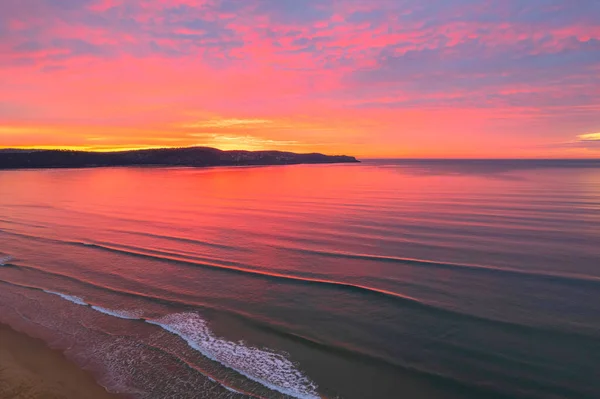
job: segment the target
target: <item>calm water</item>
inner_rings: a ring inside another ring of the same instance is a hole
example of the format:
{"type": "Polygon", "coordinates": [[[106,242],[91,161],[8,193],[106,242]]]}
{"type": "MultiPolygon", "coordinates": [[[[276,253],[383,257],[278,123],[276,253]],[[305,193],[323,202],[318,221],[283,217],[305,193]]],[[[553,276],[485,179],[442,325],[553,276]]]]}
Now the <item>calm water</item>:
{"type": "Polygon", "coordinates": [[[70,170],[0,171],[0,321],[44,339],[94,374],[108,389],[137,398],[283,398],[482,398],[505,397],[558,398],[600,398],[600,163],[544,162],[370,161],[361,164],[343,165],[197,169],[121,168],[70,170]]]}

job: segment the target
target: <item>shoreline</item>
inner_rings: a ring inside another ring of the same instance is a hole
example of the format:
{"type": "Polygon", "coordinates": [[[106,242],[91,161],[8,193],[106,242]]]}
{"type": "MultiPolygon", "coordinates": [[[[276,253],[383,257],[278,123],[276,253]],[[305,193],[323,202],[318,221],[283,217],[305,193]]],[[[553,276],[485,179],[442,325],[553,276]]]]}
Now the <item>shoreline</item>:
{"type": "Polygon", "coordinates": [[[94,399],[125,399],[125,396],[110,393],[96,381],[91,373],[85,370],[67,358],[61,351],[50,348],[42,339],[34,338],[7,325],[0,323],[0,399],[40,399],[44,398],[61,399],[77,399],[81,398],[94,399]]]}
{"type": "Polygon", "coordinates": [[[342,165],[361,164],[363,161],[358,160],[354,162],[334,162],[312,163],[297,163],[275,164],[246,164],[202,165],[183,165],[161,164],[145,164],[123,165],[99,165],[77,166],[54,166],[34,167],[0,168],[0,172],[7,171],[34,171],[57,170],[82,170],[122,168],[141,169],[200,169],[233,168],[250,168],[273,167],[300,166],[307,166],[316,165],[320,166],[331,165],[342,165]]]}
{"type": "Polygon", "coordinates": [[[251,166],[305,164],[360,163],[355,157],[343,155],[328,155],[317,153],[299,153],[276,151],[247,151],[235,150],[225,151],[208,147],[186,147],[182,148],[169,148],[115,152],[64,151],[60,150],[23,151],[17,149],[0,150],[0,170],[40,168],[82,168],[112,166],[188,166],[195,167],[218,166],[251,166]]]}

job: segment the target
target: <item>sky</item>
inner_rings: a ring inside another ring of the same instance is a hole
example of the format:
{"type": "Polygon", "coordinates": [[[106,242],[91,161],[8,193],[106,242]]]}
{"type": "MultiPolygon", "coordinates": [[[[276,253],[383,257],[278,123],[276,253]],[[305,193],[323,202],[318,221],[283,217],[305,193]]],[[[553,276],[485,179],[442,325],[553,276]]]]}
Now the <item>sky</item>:
{"type": "Polygon", "coordinates": [[[161,147],[210,146],[223,149],[274,150],[354,155],[361,157],[448,157],[453,158],[600,157],[600,0],[4,0],[0,0],[0,147],[106,150],[161,147]]]}

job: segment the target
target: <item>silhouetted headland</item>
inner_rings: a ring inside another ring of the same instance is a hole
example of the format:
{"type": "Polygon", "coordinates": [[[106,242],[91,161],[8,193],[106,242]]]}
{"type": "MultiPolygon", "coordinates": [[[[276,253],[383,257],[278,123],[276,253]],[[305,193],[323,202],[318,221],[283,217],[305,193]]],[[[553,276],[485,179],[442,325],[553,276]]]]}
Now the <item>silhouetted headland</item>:
{"type": "Polygon", "coordinates": [[[96,152],[61,150],[34,150],[12,149],[0,150],[0,169],[45,168],[76,168],[118,166],[184,166],[197,167],[220,166],[271,165],[344,163],[360,162],[354,157],[342,155],[326,155],[318,153],[300,154],[290,152],[272,151],[223,151],[218,149],[206,147],[151,149],[111,152],[96,152]]]}

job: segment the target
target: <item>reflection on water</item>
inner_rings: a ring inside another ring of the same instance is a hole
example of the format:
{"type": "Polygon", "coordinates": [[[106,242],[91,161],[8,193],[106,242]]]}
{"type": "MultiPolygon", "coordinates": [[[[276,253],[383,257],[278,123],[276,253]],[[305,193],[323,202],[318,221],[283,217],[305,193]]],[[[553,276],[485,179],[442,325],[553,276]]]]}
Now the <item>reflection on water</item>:
{"type": "Polygon", "coordinates": [[[600,248],[600,164],[596,161],[501,161],[384,160],[359,164],[234,168],[110,168],[79,170],[0,171],[0,319],[61,346],[73,359],[94,368],[99,380],[110,389],[139,397],[343,397],[414,397],[443,398],[503,396],[574,398],[600,396],[593,370],[600,359],[600,248]]]}

